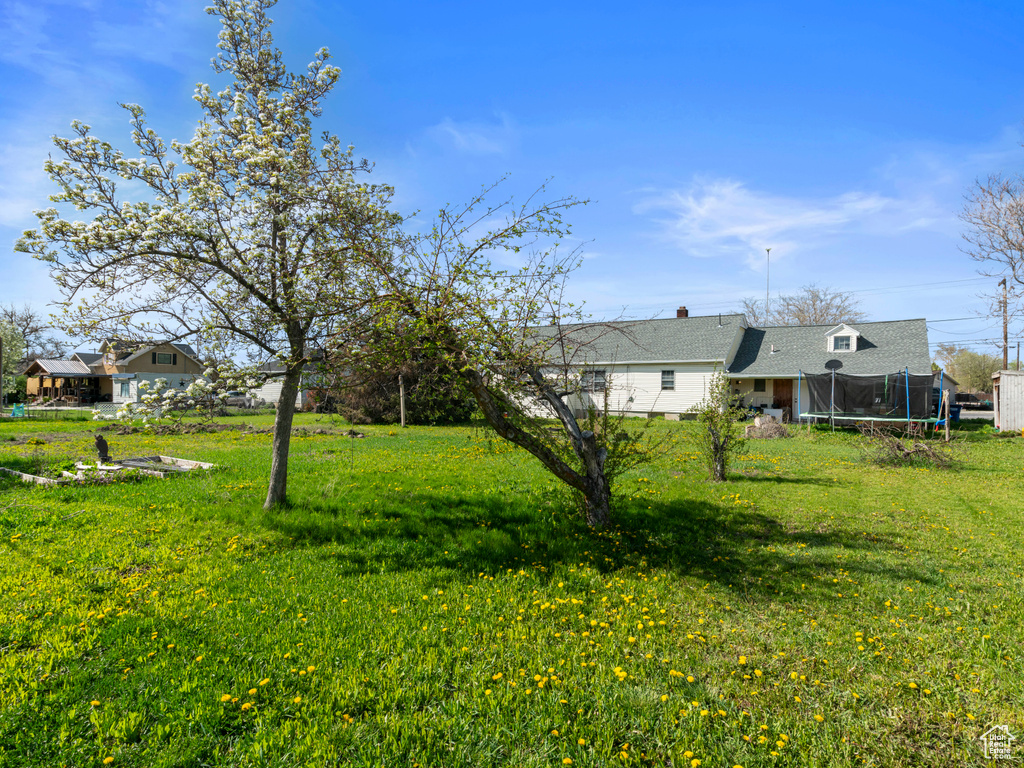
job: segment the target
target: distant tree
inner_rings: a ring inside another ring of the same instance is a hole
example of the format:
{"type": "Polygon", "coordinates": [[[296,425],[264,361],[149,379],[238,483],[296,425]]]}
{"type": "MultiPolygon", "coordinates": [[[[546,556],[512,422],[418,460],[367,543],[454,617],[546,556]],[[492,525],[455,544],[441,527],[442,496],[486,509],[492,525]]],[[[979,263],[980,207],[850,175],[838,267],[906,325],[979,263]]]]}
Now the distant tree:
{"type": "Polygon", "coordinates": [[[748,297],[743,300],[743,310],[749,322],[756,327],[795,325],[836,325],[842,323],[852,324],[865,321],[868,315],[859,309],[859,301],[852,294],[810,284],[803,287],[799,293],[777,295],[766,310],[764,301],[748,297]]]}
{"type": "MultiPolygon", "coordinates": [[[[961,234],[965,244],[961,249],[979,264],[978,272],[984,276],[1006,279],[1006,314],[1011,322],[1024,317],[1024,307],[1019,300],[1024,293],[1024,176],[1015,174],[1010,176],[995,174],[983,180],[977,180],[973,188],[967,195],[960,217],[967,229],[961,234]]],[[[989,315],[1003,316],[1003,290],[994,283],[991,291],[982,293],[989,302],[989,315]]]]}
{"type": "Polygon", "coordinates": [[[958,383],[960,389],[966,391],[974,391],[989,392],[993,390],[992,374],[1002,368],[1002,356],[988,355],[972,351],[968,348],[942,342],[936,349],[935,358],[942,366],[958,383]]]}
{"type": "Polygon", "coordinates": [[[0,318],[0,353],[2,353],[2,365],[0,365],[0,392],[6,394],[16,391],[16,378],[24,352],[24,340],[16,327],[4,318],[0,318]]]}
{"type": "Polygon", "coordinates": [[[25,233],[16,248],[53,264],[51,273],[63,295],[63,318],[70,332],[83,337],[144,341],[189,337],[235,344],[253,359],[283,363],[283,383],[275,420],[266,507],[286,502],[288,457],[295,402],[305,364],[326,340],[358,337],[370,323],[378,290],[364,264],[369,256],[376,267],[388,262],[399,218],[389,211],[391,189],[359,182],[356,173],[370,169],[333,135],[314,140],[313,121],[340,74],[322,48],[304,73],[289,73],[273,43],[267,11],[276,0],[212,0],[211,12],[223,24],[213,71],[231,78],[221,86],[198,85],[195,97],[203,112],[191,142],[166,144],[146,123],[142,107],[126,103],[138,157],[130,157],[90,134],[89,125],[73,122],[74,137],[53,139],[59,156],[44,165],[60,190],[51,200],[91,214],[84,222],[51,208],[38,212],[39,228],[25,233]],[[122,180],[127,191],[138,195],[132,202],[123,195],[122,180]]]}
{"type": "Polygon", "coordinates": [[[73,347],[70,343],[55,336],[53,327],[46,322],[37,311],[25,303],[20,309],[13,303],[0,305],[0,318],[15,327],[24,341],[24,351],[23,360],[30,361],[39,358],[57,359],[62,357],[73,347]]]}
{"type": "Polygon", "coordinates": [[[343,373],[322,375],[318,377],[325,385],[314,390],[314,396],[327,402],[317,404],[355,423],[397,423],[401,416],[400,396],[403,386],[406,400],[406,419],[408,424],[431,425],[459,424],[469,421],[476,410],[476,402],[462,384],[457,372],[442,359],[422,359],[406,363],[399,368],[386,370],[375,369],[356,372],[350,364],[343,373]]]}
{"type": "MultiPolygon", "coordinates": [[[[1020,290],[1024,285],[1024,177],[1017,175],[1006,177],[997,174],[975,182],[974,187],[968,194],[960,216],[967,228],[962,237],[966,244],[963,250],[980,265],[979,272],[985,276],[1005,277],[1020,290]]],[[[1001,290],[998,296],[992,296],[1001,301],[1001,290]]]]}

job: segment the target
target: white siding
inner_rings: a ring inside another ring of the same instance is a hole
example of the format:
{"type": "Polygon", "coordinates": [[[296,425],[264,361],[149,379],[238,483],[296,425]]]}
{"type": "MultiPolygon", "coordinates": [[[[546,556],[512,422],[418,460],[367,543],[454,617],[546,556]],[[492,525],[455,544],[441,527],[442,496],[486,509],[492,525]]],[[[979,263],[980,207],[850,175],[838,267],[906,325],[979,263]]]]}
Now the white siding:
{"type": "Polygon", "coordinates": [[[995,414],[995,425],[999,427],[1001,431],[1011,431],[1024,430],[1024,372],[1004,370],[999,372],[999,377],[996,381],[997,388],[994,399],[995,414]]]}
{"type": "MultiPolygon", "coordinates": [[[[266,403],[275,405],[279,402],[283,384],[282,378],[268,380],[258,389],[253,392],[253,396],[263,399],[266,403]]],[[[306,400],[307,390],[300,388],[296,398],[296,408],[302,408],[305,404],[306,400]]]]}
{"type": "MultiPolygon", "coordinates": [[[[613,366],[592,366],[596,370],[606,370],[608,405],[610,412],[646,416],[650,414],[684,414],[705,397],[708,383],[716,368],[715,364],[674,363],[660,364],[656,363],[613,366]],[[674,389],[662,390],[662,371],[674,371],[674,389]]],[[[599,409],[604,405],[604,393],[596,392],[583,395],[579,402],[570,402],[574,408],[583,409],[591,405],[599,409]]]]}
{"type": "MultiPolygon", "coordinates": [[[[754,392],[754,386],[755,378],[744,378],[732,380],[732,389],[734,393],[738,393],[743,399],[744,406],[765,407],[771,407],[773,400],[773,379],[765,379],[765,391],[761,392],[754,392]]],[[[794,410],[796,409],[795,396],[794,398],[794,410]]]]}
{"type": "Polygon", "coordinates": [[[143,393],[139,388],[139,384],[144,381],[148,381],[152,385],[159,378],[167,379],[167,387],[175,389],[185,389],[194,379],[201,378],[200,374],[169,373],[165,372],[140,372],[130,375],[135,378],[127,378],[123,375],[114,375],[113,382],[112,403],[117,404],[128,402],[138,402],[143,393]],[[121,384],[124,380],[129,383],[130,393],[127,398],[120,396],[121,384]]]}

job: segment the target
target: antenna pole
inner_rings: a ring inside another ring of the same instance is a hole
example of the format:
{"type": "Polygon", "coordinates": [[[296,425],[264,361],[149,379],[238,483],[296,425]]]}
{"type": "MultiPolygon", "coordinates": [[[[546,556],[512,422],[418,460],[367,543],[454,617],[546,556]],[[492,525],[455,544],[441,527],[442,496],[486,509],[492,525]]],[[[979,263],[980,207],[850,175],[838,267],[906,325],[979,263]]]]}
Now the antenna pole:
{"type": "Polygon", "coordinates": [[[768,318],[770,302],[770,256],[771,246],[766,249],[766,294],[765,311],[764,324],[768,326],[768,318]]]}

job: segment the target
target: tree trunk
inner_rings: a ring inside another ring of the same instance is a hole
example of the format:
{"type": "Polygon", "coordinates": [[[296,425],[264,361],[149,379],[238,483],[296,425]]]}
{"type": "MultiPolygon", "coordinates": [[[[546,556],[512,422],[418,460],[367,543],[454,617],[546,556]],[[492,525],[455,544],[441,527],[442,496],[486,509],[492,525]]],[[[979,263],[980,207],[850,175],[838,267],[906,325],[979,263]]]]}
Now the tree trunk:
{"type": "Polygon", "coordinates": [[[530,373],[542,396],[552,404],[570,439],[574,452],[583,464],[583,473],[579,472],[568,465],[536,437],[521,429],[505,415],[505,409],[516,406],[500,402],[489,390],[482,376],[475,370],[468,368],[460,372],[488,422],[502,438],[522,447],[534,455],[558,479],[581,492],[584,497],[587,523],[595,528],[610,524],[610,487],[604,472],[607,449],[599,446],[594,432],[580,430],[574,415],[546,380],[536,371],[530,373]]]}
{"type": "Polygon", "coordinates": [[[287,473],[291,431],[295,409],[295,403],[298,393],[302,372],[301,367],[289,368],[284,378],[275,418],[272,448],[272,460],[268,490],[264,510],[287,504],[287,473]]]}

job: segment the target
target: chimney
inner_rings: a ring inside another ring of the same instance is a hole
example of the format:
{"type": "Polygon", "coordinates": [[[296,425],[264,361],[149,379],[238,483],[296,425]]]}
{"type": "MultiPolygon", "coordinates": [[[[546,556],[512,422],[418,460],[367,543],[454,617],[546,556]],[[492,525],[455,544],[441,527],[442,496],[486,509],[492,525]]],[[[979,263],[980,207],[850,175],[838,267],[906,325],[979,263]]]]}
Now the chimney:
{"type": "Polygon", "coordinates": [[[685,306],[680,306],[677,310],[676,318],[687,318],[689,313],[685,306]]]}

